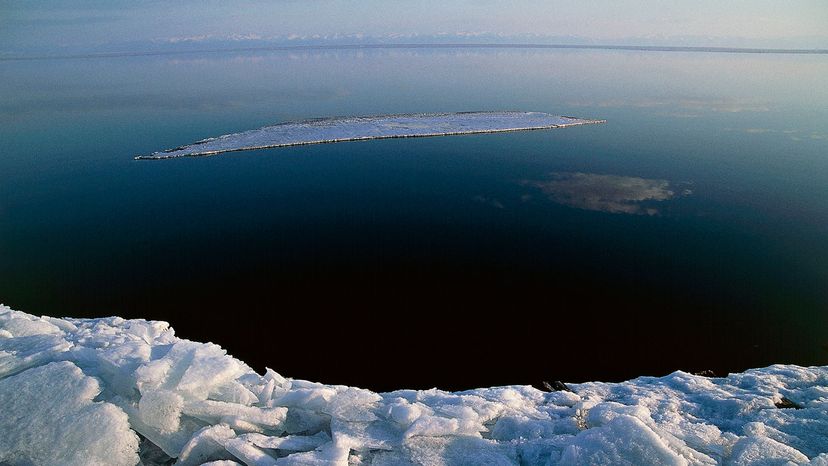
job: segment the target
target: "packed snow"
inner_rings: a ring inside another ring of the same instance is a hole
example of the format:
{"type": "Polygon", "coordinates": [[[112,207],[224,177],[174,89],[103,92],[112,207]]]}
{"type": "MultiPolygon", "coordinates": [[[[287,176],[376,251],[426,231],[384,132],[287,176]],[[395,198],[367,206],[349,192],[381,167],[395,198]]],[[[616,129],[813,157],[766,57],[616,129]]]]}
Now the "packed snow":
{"type": "Polygon", "coordinates": [[[678,372],[662,377],[643,377],[622,383],[549,384],[561,391],[543,391],[527,386],[504,386],[459,392],[403,390],[385,393],[286,378],[269,368],[262,376],[215,345],[179,339],[167,323],[117,318],[85,319],[38,317],[0,306],[0,464],[25,465],[137,464],[226,465],[538,465],[653,464],[828,465],[828,367],[777,365],[722,377],[707,377],[678,372]]]}
{"type": "Polygon", "coordinates": [[[604,122],[603,121],[553,115],[540,112],[507,112],[496,112],[431,113],[352,117],[326,118],[283,123],[252,130],[202,140],[191,144],[146,155],[138,155],[135,159],[163,159],[187,156],[203,156],[235,151],[261,149],[311,144],[391,138],[441,136],[546,129],[604,122]]]}

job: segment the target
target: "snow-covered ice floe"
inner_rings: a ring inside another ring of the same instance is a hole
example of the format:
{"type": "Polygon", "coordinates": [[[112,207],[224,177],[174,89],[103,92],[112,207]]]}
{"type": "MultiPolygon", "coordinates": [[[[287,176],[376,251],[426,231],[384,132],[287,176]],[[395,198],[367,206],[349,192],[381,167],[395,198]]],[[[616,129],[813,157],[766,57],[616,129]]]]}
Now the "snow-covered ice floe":
{"type": "Polygon", "coordinates": [[[112,318],[88,319],[38,317],[0,306],[0,464],[75,465],[87,464],[276,465],[422,465],[663,464],[828,465],[828,367],[777,365],[715,379],[679,372],[663,377],[643,377],[622,383],[569,384],[570,391],[545,392],[528,386],[506,386],[457,392],[404,390],[384,393],[286,378],[269,369],[262,376],[215,345],[179,339],[166,322],[112,318]]]}
{"type": "Polygon", "coordinates": [[[187,156],[204,156],[236,151],[262,149],[311,144],[377,139],[457,135],[547,129],[604,122],[604,120],[594,120],[552,115],[547,113],[505,111],[493,112],[432,113],[328,118],[283,123],[252,130],[205,139],[191,144],[146,155],[139,155],[134,159],[163,159],[187,156]]]}

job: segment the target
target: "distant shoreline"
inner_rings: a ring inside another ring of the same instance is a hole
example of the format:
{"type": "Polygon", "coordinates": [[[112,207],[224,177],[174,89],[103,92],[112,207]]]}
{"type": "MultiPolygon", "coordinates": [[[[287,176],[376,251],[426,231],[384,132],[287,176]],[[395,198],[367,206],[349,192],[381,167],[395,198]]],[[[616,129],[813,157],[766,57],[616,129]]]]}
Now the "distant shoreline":
{"type": "Polygon", "coordinates": [[[693,46],[647,46],[625,45],[586,45],[564,44],[519,44],[359,44],[267,46],[180,50],[136,51],[103,52],[97,53],[56,55],[10,56],[0,57],[0,61],[22,61],[111,58],[217,53],[232,53],[266,51],[336,50],[384,49],[550,49],[603,50],[658,52],[724,53],[749,54],[777,54],[822,55],[828,54],[828,49],[785,49],[693,46]]]}

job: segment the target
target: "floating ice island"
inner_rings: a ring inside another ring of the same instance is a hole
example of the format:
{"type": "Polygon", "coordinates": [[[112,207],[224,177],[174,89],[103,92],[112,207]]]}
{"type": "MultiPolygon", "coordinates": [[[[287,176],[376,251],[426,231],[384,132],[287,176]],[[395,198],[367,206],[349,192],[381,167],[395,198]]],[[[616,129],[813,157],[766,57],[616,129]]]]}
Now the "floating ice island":
{"type": "Polygon", "coordinates": [[[409,114],[315,119],[283,123],[252,130],[205,139],[191,144],[146,155],[139,155],[134,159],[163,159],[187,156],[206,156],[235,151],[263,149],[312,144],[391,138],[422,137],[537,130],[600,123],[605,121],[553,115],[547,113],[506,111],[502,112],[473,112],[409,114]]]}
{"type": "Polygon", "coordinates": [[[456,392],[402,390],[384,393],[286,378],[269,369],[261,376],[214,344],[178,339],[167,323],[117,318],[85,319],[38,317],[0,306],[0,464],[37,465],[325,465],[651,465],[655,464],[828,465],[828,367],[773,366],[713,379],[677,371],[663,378],[645,377],[622,383],[554,384],[562,391],[543,391],[527,386],[508,386],[456,392]]]}

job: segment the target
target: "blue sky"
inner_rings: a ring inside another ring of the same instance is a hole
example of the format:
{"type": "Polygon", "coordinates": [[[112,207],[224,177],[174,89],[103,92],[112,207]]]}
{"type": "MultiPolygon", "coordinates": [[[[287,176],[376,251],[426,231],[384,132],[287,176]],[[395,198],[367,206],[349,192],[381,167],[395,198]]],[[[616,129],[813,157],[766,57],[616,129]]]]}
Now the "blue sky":
{"type": "Polygon", "coordinates": [[[682,1],[641,0],[553,1],[436,0],[410,1],[351,0],[211,1],[156,1],[84,0],[70,1],[42,0],[37,2],[0,0],[0,51],[8,53],[30,49],[91,49],[135,45],[144,42],[156,44],[207,41],[284,40],[325,40],[344,35],[362,40],[388,39],[401,40],[415,35],[425,41],[432,36],[454,38],[458,41],[484,41],[496,35],[527,40],[524,36],[554,39],[570,36],[591,42],[650,45],[697,45],[828,48],[828,3],[823,0],[704,0],[682,1]]]}

